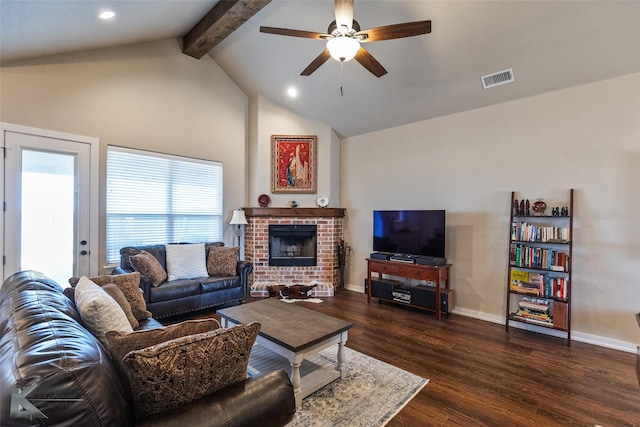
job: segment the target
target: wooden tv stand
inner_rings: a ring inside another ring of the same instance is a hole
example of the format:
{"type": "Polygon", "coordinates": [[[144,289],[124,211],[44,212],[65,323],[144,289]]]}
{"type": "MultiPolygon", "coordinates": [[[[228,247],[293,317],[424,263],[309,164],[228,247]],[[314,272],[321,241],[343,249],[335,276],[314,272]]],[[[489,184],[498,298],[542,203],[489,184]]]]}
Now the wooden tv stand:
{"type": "MultiPolygon", "coordinates": [[[[436,299],[435,308],[431,308],[402,302],[400,304],[435,312],[437,320],[441,320],[441,295],[443,291],[440,284],[444,281],[445,285],[444,289],[449,290],[449,271],[451,264],[447,264],[436,266],[420,265],[412,263],[407,263],[399,261],[390,261],[367,258],[368,267],[367,276],[367,295],[368,303],[370,303],[372,295],[371,275],[377,273],[378,278],[382,278],[383,274],[405,278],[429,281],[436,283],[435,289],[436,299]]],[[[387,301],[396,302],[390,299],[387,301]]]]}

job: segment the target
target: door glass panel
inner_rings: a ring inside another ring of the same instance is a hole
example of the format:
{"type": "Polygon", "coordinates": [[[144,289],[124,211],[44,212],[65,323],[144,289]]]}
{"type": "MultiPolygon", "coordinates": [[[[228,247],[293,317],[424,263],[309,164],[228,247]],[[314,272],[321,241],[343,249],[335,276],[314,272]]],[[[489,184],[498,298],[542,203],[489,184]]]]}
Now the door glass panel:
{"type": "Polygon", "coordinates": [[[22,153],[21,236],[21,269],[40,271],[64,287],[74,270],[74,218],[75,196],[74,186],[75,155],[53,153],[24,149],[22,153]]]}

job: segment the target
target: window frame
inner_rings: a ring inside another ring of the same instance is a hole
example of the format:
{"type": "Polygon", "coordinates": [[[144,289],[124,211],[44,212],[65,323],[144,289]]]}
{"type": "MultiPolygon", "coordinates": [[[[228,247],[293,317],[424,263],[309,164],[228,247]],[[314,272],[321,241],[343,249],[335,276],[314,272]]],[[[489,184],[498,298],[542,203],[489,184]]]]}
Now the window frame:
{"type": "Polygon", "coordinates": [[[123,247],[175,243],[193,243],[222,241],[224,228],[223,219],[223,162],[200,159],[112,145],[107,145],[107,161],[105,211],[105,259],[108,266],[118,265],[120,261],[119,250],[123,247]]]}

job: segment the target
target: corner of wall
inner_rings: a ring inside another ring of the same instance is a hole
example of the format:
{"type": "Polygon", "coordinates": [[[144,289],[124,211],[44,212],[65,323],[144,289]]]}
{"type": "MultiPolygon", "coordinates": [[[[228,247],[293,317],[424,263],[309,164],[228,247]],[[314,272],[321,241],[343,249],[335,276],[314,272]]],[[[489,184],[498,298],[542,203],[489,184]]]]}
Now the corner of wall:
{"type": "Polygon", "coordinates": [[[263,96],[251,97],[250,104],[250,114],[252,123],[250,129],[251,152],[249,200],[250,204],[255,202],[260,194],[270,194],[272,207],[286,207],[292,198],[292,194],[271,194],[271,136],[276,135],[316,135],[318,139],[317,186],[317,194],[296,194],[295,200],[299,203],[299,207],[316,207],[315,201],[318,195],[328,195],[331,201],[331,206],[336,206],[340,199],[340,140],[333,130],[327,125],[317,121],[300,115],[263,96]]]}

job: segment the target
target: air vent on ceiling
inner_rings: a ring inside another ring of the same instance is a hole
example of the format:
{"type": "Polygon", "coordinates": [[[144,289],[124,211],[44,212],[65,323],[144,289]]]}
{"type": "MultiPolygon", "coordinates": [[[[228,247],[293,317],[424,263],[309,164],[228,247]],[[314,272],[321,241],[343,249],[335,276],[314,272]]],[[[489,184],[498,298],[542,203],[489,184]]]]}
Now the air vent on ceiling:
{"type": "Polygon", "coordinates": [[[483,88],[486,89],[490,88],[504,84],[510,83],[514,81],[513,69],[508,69],[481,77],[483,88]]]}

